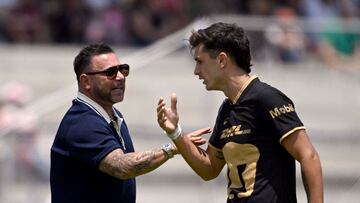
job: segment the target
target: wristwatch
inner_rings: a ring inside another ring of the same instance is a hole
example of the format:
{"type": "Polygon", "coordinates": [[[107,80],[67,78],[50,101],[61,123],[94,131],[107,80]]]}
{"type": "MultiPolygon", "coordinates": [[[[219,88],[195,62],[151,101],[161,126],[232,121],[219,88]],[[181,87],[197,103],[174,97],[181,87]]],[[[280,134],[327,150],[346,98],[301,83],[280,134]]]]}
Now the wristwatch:
{"type": "Polygon", "coordinates": [[[166,143],[168,144],[164,144],[162,147],[162,150],[166,153],[169,159],[172,158],[173,158],[174,155],[172,151],[172,144],[170,143],[166,143]]]}

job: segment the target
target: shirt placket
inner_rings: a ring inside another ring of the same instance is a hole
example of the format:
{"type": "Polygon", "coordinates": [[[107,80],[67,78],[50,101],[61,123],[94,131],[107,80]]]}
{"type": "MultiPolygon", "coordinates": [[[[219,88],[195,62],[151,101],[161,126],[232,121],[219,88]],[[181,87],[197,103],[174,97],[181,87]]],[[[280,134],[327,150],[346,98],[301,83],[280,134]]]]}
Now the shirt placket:
{"type": "Polygon", "coordinates": [[[125,143],[120,131],[120,126],[117,120],[117,118],[115,122],[115,120],[111,120],[111,123],[114,127],[117,133],[120,138],[121,143],[124,150],[126,150],[125,143]]]}

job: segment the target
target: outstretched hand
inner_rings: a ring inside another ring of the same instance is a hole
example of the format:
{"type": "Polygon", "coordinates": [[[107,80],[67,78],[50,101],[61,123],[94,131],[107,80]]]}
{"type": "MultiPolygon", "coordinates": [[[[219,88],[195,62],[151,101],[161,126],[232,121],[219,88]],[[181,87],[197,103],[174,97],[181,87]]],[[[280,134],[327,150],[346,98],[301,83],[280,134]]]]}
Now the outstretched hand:
{"type": "Polygon", "coordinates": [[[166,107],[166,103],[162,97],[159,100],[157,108],[157,118],[159,126],[165,131],[170,134],[174,132],[177,126],[179,119],[177,111],[177,98],[175,93],[174,92],[171,96],[171,105],[170,107],[166,107]]]}
{"type": "Polygon", "coordinates": [[[200,146],[206,143],[206,139],[201,136],[212,132],[210,128],[203,128],[198,130],[197,130],[189,133],[185,135],[193,142],[191,143],[193,143],[198,146],[200,146]]]}
{"type": "MultiPolygon", "coordinates": [[[[206,139],[202,137],[204,135],[212,132],[213,131],[209,128],[203,128],[189,133],[185,135],[193,144],[199,147],[200,146],[206,143],[207,141],[206,139]]],[[[174,146],[173,152],[174,150],[174,154],[178,154],[179,153],[177,148],[174,144],[173,148],[174,146]]]]}

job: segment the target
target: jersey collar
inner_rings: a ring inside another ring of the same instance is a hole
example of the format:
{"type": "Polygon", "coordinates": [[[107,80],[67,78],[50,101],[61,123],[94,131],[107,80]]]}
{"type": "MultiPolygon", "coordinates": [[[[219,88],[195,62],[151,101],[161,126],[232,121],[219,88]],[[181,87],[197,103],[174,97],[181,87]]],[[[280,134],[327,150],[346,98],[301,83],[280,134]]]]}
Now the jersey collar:
{"type": "Polygon", "coordinates": [[[231,101],[232,104],[236,104],[242,93],[247,87],[254,79],[258,78],[258,76],[254,75],[250,77],[241,87],[237,95],[234,100],[235,101],[231,101]]]}

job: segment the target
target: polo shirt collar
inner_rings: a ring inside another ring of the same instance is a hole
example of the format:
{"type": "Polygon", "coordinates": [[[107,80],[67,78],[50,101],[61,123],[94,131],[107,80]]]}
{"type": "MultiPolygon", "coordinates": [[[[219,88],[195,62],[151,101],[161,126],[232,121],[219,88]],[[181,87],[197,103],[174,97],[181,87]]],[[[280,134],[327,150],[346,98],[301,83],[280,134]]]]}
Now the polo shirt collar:
{"type": "MultiPolygon", "coordinates": [[[[103,107],[102,107],[97,103],[88,97],[84,94],[80,92],[78,92],[77,98],[81,101],[87,105],[98,114],[104,118],[107,122],[108,123],[112,122],[110,117],[107,113],[103,107]]],[[[117,118],[119,120],[117,121],[122,120],[115,110],[113,106],[112,109],[114,113],[114,114],[117,118]]]]}

